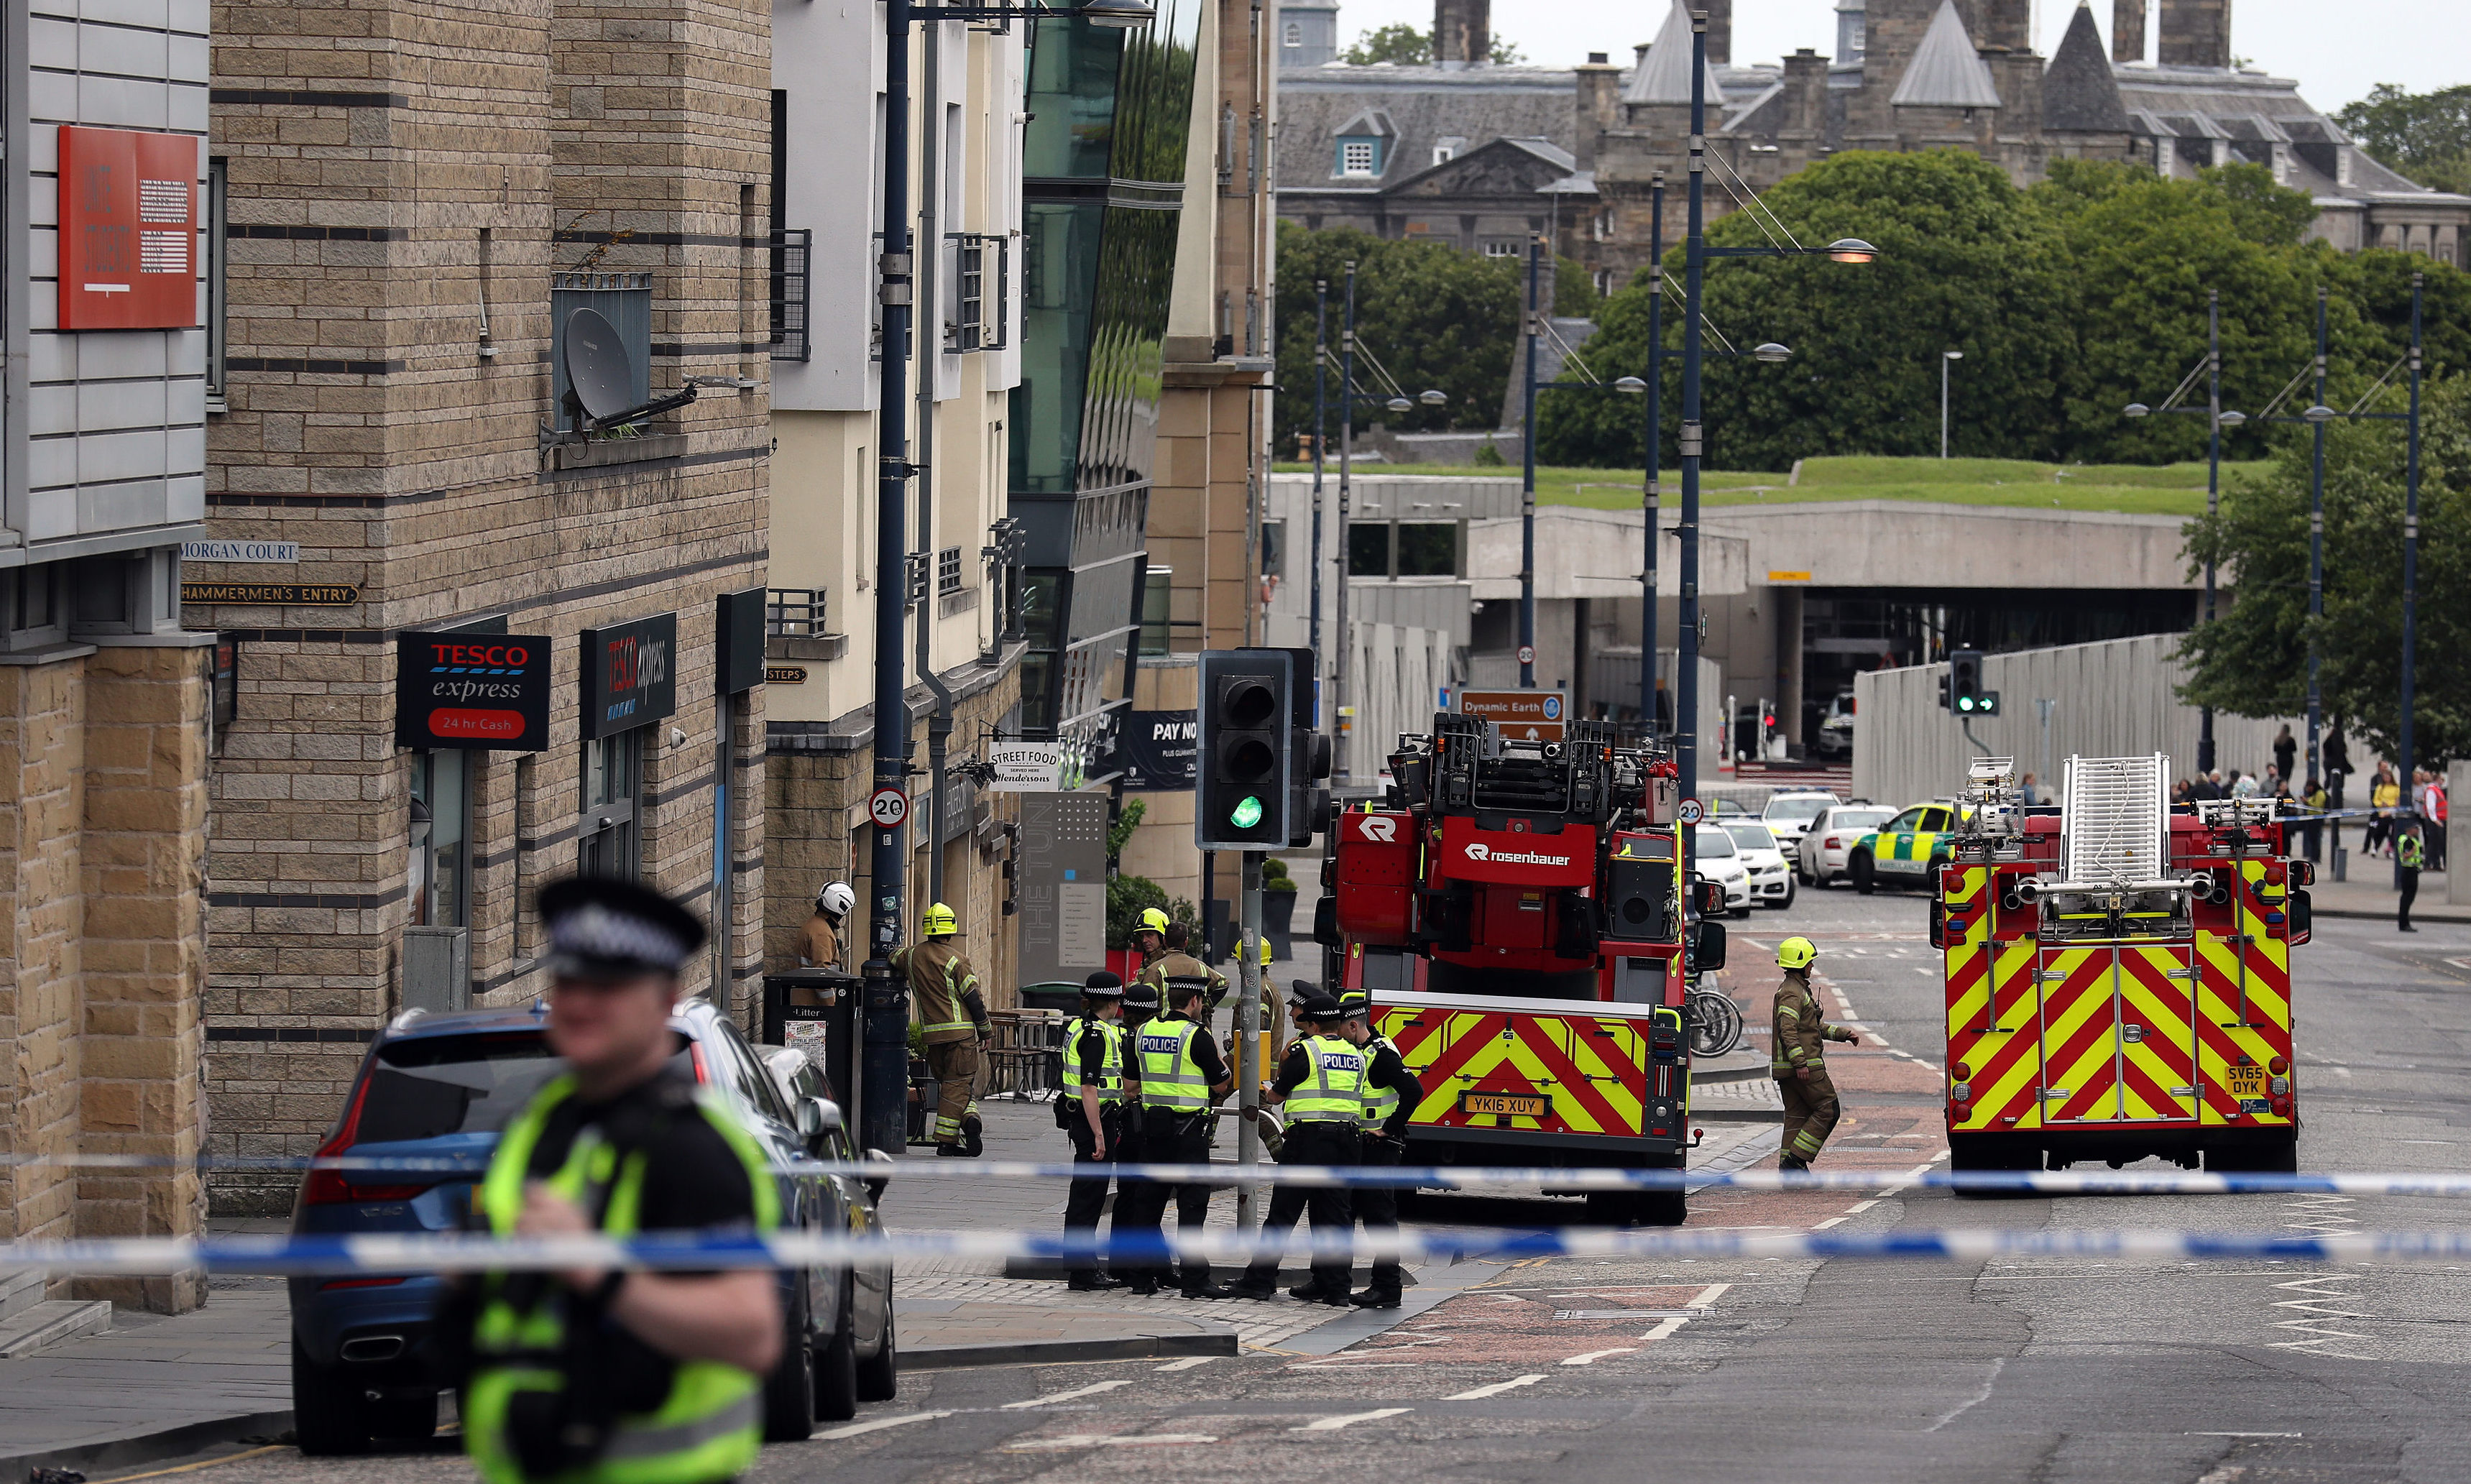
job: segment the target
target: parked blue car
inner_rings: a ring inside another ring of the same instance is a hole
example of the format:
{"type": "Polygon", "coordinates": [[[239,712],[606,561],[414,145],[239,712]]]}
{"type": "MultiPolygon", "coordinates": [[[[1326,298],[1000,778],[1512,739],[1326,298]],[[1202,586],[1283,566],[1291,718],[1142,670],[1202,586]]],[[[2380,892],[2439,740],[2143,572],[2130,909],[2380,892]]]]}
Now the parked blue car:
{"type": "MultiPolygon", "coordinates": [[[[539,1008],[446,1014],[404,1013],[375,1037],[335,1129],[317,1153],[452,1162],[449,1170],[312,1170],[302,1182],[291,1229],[300,1235],[463,1231],[471,1225],[472,1197],[504,1127],[562,1067],[545,1043],[543,1013],[539,1008]]],[[[439,1390],[433,1367],[432,1315],[447,1285],[434,1274],[291,1279],[294,1417],[299,1446],[308,1454],[363,1451],[376,1439],[426,1439],[436,1430],[439,1390]]],[[[805,1439],[818,1420],[847,1420],[861,1401],[891,1401],[899,1384],[890,1263],[797,1269],[781,1274],[789,1344],[765,1387],[765,1435],[772,1440],[805,1439]]],[[[779,1166],[810,1156],[847,1162],[852,1153],[841,1115],[810,1060],[798,1049],[750,1047],[728,1018],[699,1000],[683,1004],[673,1018],[681,1064],[735,1109],[779,1166]]],[[[783,1174],[778,1177],[784,1229],[865,1233],[881,1231],[871,1193],[857,1178],[783,1174]]]]}

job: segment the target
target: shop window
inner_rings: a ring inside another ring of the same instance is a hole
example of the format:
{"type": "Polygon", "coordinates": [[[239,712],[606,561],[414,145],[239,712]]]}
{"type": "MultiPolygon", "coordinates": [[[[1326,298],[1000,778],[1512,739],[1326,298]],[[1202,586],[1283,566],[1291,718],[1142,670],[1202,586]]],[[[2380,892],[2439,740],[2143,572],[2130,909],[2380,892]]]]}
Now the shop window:
{"type": "Polygon", "coordinates": [[[458,928],[469,926],[470,755],[460,751],[435,751],[412,754],[410,855],[408,876],[412,926],[458,928]]]}
{"type": "Polygon", "coordinates": [[[1396,547],[1396,576],[1427,577],[1457,577],[1459,564],[1458,541],[1460,527],[1456,522],[1421,523],[1403,522],[1397,527],[1396,547]]]}
{"type": "Polygon", "coordinates": [[[578,868],[582,874],[630,880],[639,876],[638,795],[640,790],[642,728],[586,742],[582,771],[582,811],[578,828],[578,868]]]}

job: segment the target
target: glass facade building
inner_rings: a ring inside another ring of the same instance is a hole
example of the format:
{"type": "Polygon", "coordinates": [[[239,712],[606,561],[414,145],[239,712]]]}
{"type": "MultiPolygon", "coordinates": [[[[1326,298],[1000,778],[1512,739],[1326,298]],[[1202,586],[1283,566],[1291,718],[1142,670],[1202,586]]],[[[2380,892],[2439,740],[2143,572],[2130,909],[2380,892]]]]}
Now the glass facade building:
{"type": "Polygon", "coordinates": [[[1023,614],[1029,645],[1023,671],[1023,723],[1031,733],[1064,740],[1085,764],[1114,711],[1125,705],[1126,651],[1139,625],[1145,519],[1163,380],[1163,353],[1187,168],[1201,0],[1162,0],[1148,28],[1111,31],[1075,18],[1035,22],[1027,71],[1024,140],[1022,377],[1010,402],[1010,509],[1026,536],[1023,614]]]}

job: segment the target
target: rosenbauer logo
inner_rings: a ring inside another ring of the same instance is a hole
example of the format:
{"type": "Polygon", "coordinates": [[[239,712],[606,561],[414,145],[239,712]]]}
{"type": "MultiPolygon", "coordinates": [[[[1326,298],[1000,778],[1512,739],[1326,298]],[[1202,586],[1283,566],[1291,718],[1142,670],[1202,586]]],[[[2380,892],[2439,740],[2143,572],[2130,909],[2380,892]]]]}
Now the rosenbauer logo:
{"type": "Polygon", "coordinates": [[[1490,863],[1561,867],[1569,865],[1572,857],[1549,855],[1537,852],[1517,852],[1497,851],[1481,842],[1469,842],[1462,847],[1466,856],[1471,860],[1490,863]]]}

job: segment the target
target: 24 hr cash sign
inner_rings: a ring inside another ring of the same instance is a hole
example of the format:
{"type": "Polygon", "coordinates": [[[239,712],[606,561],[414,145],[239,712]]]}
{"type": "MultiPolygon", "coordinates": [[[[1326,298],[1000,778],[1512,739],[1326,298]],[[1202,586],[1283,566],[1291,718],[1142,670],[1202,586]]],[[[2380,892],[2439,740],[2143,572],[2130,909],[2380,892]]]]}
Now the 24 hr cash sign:
{"type": "Polygon", "coordinates": [[[431,749],[543,750],[547,745],[553,643],[547,635],[402,634],[398,642],[397,744],[431,749]]]}

